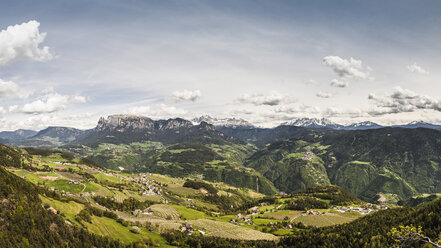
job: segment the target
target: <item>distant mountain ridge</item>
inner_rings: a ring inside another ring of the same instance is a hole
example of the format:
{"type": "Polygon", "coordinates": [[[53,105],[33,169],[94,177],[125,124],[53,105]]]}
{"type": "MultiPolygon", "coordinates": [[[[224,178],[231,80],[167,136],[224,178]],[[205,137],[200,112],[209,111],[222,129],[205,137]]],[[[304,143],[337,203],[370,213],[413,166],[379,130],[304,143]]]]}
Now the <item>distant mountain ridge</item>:
{"type": "Polygon", "coordinates": [[[304,127],[311,128],[324,128],[339,129],[343,128],[343,125],[338,124],[329,120],[330,119],[322,118],[297,118],[290,121],[282,123],[281,125],[292,126],[304,127]]]}
{"type": "Polygon", "coordinates": [[[75,141],[75,143],[89,144],[110,143],[114,143],[118,144],[123,143],[128,144],[128,143],[144,141],[158,141],[166,144],[170,144],[184,142],[206,142],[209,140],[216,142],[241,142],[236,138],[228,136],[221,132],[217,131],[213,125],[203,122],[198,125],[194,125],[190,121],[180,118],[164,120],[154,120],[145,116],[125,115],[111,115],[106,119],[101,117],[98,124],[91,132],[75,141]]]}
{"type": "Polygon", "coordinates": [[[281,124],[282,125],[294,126],[319,129],[317,128],[324,128],[342,130],[358,130],[375,129],[387,127],[413,128],[427,128],[432,129],[441,130],[441,125],[434,124],[422,121],[414,121],[407,124],[395,125],[385,126],[369,121],[365,121],[357,123],[353,123],[348,125],[342,125],[325,118],[296,118],[292,120],[281,124]]]}
{"type": "Polygon", "coordinates": [[[116,131],[121,132],[131,130],[145,130],[149,131],[160,130],[162,131],[167,130],[171,130],[185,128],[189,128],[193,126],[193,125],[190,121],[180,118],[164,120],[158,120],[156,121],[144,116],[128,115],[111,115],[106,119],[101,117],[94,131],[116,131]]]}
{"type": "Polygon", "coordinates": [[[82,130],[74,128],[66,127],[52,126],[38,132],[37,134],[29,138],[36,139],[40,139],[51,138],[56,139],[60,142],[71,142],[75,140],[79,137],[89,132],[91,130],[82,130]]]}
{"type": "Polygon", "coordinates": [[[265,128],[257,127],[244,119],[232,118],[217,118],[206,115],[190,120],[178,118],[163,120],[154,120],[145,116],[118,114],[100,118],[96,127],[89,130],[83,130],[66,127],[49,127],[40,131],[22,130],[0,132],[0,141],[6,144],[20,146],[56,147],[64,144],[79,143],[121,142],[126,143],[132,141],[155,140],[167,143],[201,139],[209,137],[220,140],[232,140],[237,139],[260,146],[270,143],[295,137],[311,132],[320,132],[328,130],[359,130],[378,129],[388,127],[413,128],[425,128],[441,130],[441,125],[438,125],[420,121],[415,121],[404,125],[383,126],[373,122],[367,121],[346,125],[342,125],[325,118],[296,118],[273,128],[265,128]],[[190,134],[198,136],[198,138],[190,137],[190,134]],[[203,136],[201,132],[206,132],[203,136]]]}
{"type": "Polygon", "coordinates": [[[32,130],[18,129],[19,130],[11,131],[4,131],[0,132],[0,139],[11,140],[17,140],[29,138],[37,134],[37,131],[32,130]]]}
{"type": "Polygon", "coordinates": [[[393,125],[392,127],[412,128],[427,128],[432,129],[441,130],[441,125],[438,125],[425,122],[421,121],[416,121],[403,125],[393,125]]]}
{"type": "Polygon", "coordinates": [[[215,126],[216,127],[222,127],[241,128],[255,128],[256,126],[245,120],[240,118],[239,119],[232,117],[234,118],[215,118],[208,115],[205,115],[200,117],[192,119],[193,123],[194,123],[198,124],[202,122],[206,122],[215,126]]]}
{"type": "Polygon", "coordinates": [[[378,124],[370,121],[363,121],[365,122],[354,123],[343,127],[342,129],[349,130],[357,130],[374,129],[383,128],[384,126],[378,124]]]}
{"type": "Polygon", "coordinates": [[[88,133],[91,130],[82,130],[74,128],[66,127],[58,127],[52,126],[45,129],[39,131],[25,130],[20,131],[20,130],[8,134],[9,139],[5,139],[3,140],[5,144],[23,147],[27,146],[36,147],[53,147],[61,145],[72,142],[84,135],[88,133]]]}

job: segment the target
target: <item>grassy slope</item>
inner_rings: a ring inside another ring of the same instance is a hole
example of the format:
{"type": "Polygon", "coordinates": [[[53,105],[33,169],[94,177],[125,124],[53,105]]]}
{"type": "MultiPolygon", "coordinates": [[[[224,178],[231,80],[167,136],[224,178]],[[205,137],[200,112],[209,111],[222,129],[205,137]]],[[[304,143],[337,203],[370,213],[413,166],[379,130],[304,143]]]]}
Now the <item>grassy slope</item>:
{"type": "MultiPolygon", "coordinates": [[[[187,180],[180,178],[175,178],[163,175],[144,173],[145,178],[153,180],[164,189],[164,195],[172,204],[155,204],[149,207],[154,211],[154,215],[142,215],[135,217],[130,212],[117,214],[122,218],[130,222],[151,223],[157,232],[163,232],[169,229],[178,229],[182,222],[188,221],[197,223],[196,227],[206,231],[210,235],[220,235],[220,237],[246,239],[275,238],[270,234],[259,232],[265,229],[269,223],[283,222],[283,219],[272,219],[274,215],[294,217],[290,210],[283,210],[287,199],[282,198],[273,205],[261,208],[273,209],[273,212],[261,214],[255,220],[256,226],[246,224],[236,219],[236,215],[213,216],[219,215],[219,206],[205,201],[202,191],[181,186],[187,180]],[[241,226],[226,223],[233,219],[241,222],[241,226]],[[190,207],[189,198],[191,198],[199,210],[190,207]],[[280,210],[275,209],[282,206],[280,210]],[[218,229],[213,229],[210,225],[218,229]]],[[[122,173],[98,170],[79,164],[75,166],[80,174],[69,174],[68,176],[82,178],[80,175],[84,171],[91,173],[98,183],[93,192],[99,195],[113,196],[114,201],[121,202],[129,197],[135,198],[141,201],[149,200],[153,197],[159,197],[155,200],[160,201],[159,196],[141,196],[139,192],[140,186],[131,181],[133,177],[138,177],[138,174],[122,173]]],[[[94,216],[91,224],[85,224],[90,231],[97,234],[112,237],[119,232],[124,234],[116,237],[125,242],[140,240],[141,235],[130,232],[130,226],[126,227],[115,221],[107,218],[94,216]]],[[[74,202],[62,202],[47,198],[42,198],[44,202],[52,206],[63,213],[68,221],[77,225],[75,218],[84,205],[74,202]]],[[[243,199],[258,199],[264,196],[248,189],[238,189],[221,183],[212,184],[219,189],[219,195],[226,197],[231,193],[233,198],[240,200],[239,194],[243,199]]],[[[17,174],[25,176],[31,179],[33,175],[39,180],[35,183],[45,182],[47,187],[52,182],[62,182],[61,180],[53,181],[40,179],[40,175],[49,176],[67,176],[55,168],[53,172],[32,172],[24,170],[14,170],[17,174]]],[[[301,221],[307,224],[315,225],[321,219],[313,220],[307,216],[301,221]]],[[[54,188],[62,189],[73,186],[64,182],[54,188]]],[[[322,216],[323,223],[317,226],[330,224],[322,216]]],[[[53,162],[57,162],[60,158],[56,156],[51,158],[53,162]]],[[[46,160],[46,157],[39,157],[38,160],[46,160]]],[[[280,228],[279,233],[287,232],[280,228]]],[[[342,221],[349,221],[349,217],[342,221]]],[[[333,223],[340,223],[338,220],[333,223]]]]}
{"type": "Polygon", "coordinates": [[[127,244],[133,242],[139,241],[146,237],[156,240],[158,244],[162,247],[168,247],[165,240],[158,234],[148,231],[144,228],[140,228],[140,233],[138,234],[130,231],[130,227],[126,227],[122,225],[114,220],[109,218],[93,216],[92,219],[92,223],[85,223],[88,230],[93,233],[103,236],[107,236],[116,238],[127,244]]]}

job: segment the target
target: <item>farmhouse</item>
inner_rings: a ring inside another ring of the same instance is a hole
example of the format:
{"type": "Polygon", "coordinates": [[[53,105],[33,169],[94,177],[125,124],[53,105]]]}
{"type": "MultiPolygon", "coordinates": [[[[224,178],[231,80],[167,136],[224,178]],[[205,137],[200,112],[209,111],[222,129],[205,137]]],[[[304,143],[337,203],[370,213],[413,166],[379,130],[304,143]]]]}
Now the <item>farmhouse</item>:
{"type": "Polygon", "coordinates": [[[58,214],[58,211],[52,207],[49,207],[48,210],[49,211],[53,213],[54,214],[58,214]]]}
{"type": "Polygon", "coordinates": [[[309,215],[315,215],[313,216],[319,215],[323,215],[326,213],[324,212],[315,211],[311,210],[307,210],[306,214],[307,213],[309,215]]]}
{"type": "Polygon", "coordinates": [[[187,222],[188,223],[183,223],[182,225],[181,232],[183,232],[189,235],[191,235],[193,233],[193,229],[192,224],[187,222]]]}
{"type": "Polygon", "coordinates": [[[261,212],[258,210],[258,206],[255,206],[247,210],[251,213],[258,214],[261,212]]]}

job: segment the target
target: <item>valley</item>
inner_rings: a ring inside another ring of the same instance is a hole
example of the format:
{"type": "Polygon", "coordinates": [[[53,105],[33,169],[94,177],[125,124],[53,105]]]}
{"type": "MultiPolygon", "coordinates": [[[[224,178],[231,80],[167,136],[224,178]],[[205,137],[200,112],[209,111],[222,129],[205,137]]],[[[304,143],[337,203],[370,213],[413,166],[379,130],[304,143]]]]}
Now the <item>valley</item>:
{"type": "MultiPolygon", "coordinates": [[[[38,139],[18,137],[16,145],[27,144],[13,148],[2,146],[2,167],[22,180],[34,185],[40,207],[50,214],[62,219],[65,225],[124,245],[167,247],[192,243],[221,244],[228,246],[252,246],[256,244],[263,247],[284,246],[320,230],[324,233],[382,217],[383,213],[412,211],[407,206],[423,208],[438,200],[441,155],[440,151],[441,133],[435,129],[416,128],[380,128],[360,130],[344,130],[282,126],[272,129],[261,129],[253,127],[216,127],[205,122],[195,125],[183,119],[175,119],[156,121],[143,117],[117,115],[108,119],[102,119],[94,130],[82,131],[66,128],[59,128],[37,133],[38,139]],[[44,141],[46,142],[32,147],[26,145],[44,141]]],[[[383,242],[391,242],[382,228],[383,242]]],[[[398,215],[393,221],[402,221],[398,215]]],[[[426,225],[426,229],[432,230],[432,225],[426,225]]],[[[302,243],[312,242],[312,238],[302,243]]]]}
{"type": "MultiPolygon", "coordinates": [[[[180,178],[151,173],[128,173],[123,171],[103,169],[99,167],[83,164],[80,158],[69,156],[62,152],[39,149],[23,149],[21,154],[23,161],[22,165],[6,167],[7,170],[42,189],[39,196],[43,207],[52,213],[62,217],[68,224],[84,228],[91,233],[117,239],[123,243],[140,242],[146,238],[159,247],[167,247],[167,243],[160,234],[172,231],[181,231],[183,226],[187,225],[186,232],[212,237],[235,239],[278,241],[280,236],[291,234],[297,230],[317,226],[327,226],[349,222],[365,214],[354,211],[343,212],[329,203],[362,208],[366,204],[352,196],[348,198],[341,194],[349,194],[336,187],[330,188],[325,187],[292,195],[281,195],[267,196],[246,188],[238,188],[222,183],[209,183],[196,178],[180,178]],[[302,202],[297,207],[293,205],[297,200],[302,202]],[[314,201],[318,201],[321,205],[314,205],[314,201]]],[[[368,205],[377,210],[378,206],[368,205]]]]}

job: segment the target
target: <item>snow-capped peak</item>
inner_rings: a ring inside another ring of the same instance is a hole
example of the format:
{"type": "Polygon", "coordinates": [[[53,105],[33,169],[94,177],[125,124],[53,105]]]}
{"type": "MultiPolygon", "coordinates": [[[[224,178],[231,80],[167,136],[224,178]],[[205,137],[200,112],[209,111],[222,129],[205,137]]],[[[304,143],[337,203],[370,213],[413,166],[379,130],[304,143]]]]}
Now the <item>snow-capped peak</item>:
{"type": "Polygon", "coordinates": [[[255,126],[249,122],[243,119],[239,118],[215,118],[208,115],[203,115],[203,116],[192,119],[192,123],[198,124],[203,121],[213,125],[215,126],[232,127],[234,128],[241,127],[251,128],[255,126]]]}
{"type": "Polygon", "coordinates": [[[408,125],[432,125],[430,123],[426,122],[419,120],[421,121],[413,121],[407,124],[408,125]]]}
{"type": "Polygon", "coordinates": [[[286,125],[303,127],[316,128],[338,128],[342,126],[336,123],[335,123],[328,119],[324,118],[297,118],[288,122],[282,123],[282,125],[286,125]]]}
{"type": "Polygon", "coordinates": [[[364,122],[355,123],[345,126],[344,129],[352,130],[353,129],[370,129],[381,128],[382,126],[376,123],[369,121],[362,121],[364,122]]]}

